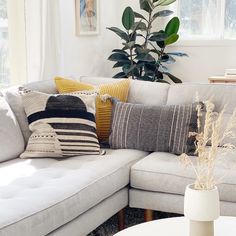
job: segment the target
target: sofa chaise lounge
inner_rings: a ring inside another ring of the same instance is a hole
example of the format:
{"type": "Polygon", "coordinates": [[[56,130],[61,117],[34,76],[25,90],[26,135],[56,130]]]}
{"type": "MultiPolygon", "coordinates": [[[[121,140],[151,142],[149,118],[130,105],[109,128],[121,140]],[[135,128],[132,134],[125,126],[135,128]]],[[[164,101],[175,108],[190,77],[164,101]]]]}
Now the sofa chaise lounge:
{"type": "MultiPolygon", "coordinates": [[[[73,236],[86,235],[113,215],[129,204],[132,207],[147,209],[151,216],[151,210],[157,210],[176,213],[183,213],[183,197],[185,186],[193,181],[194,176],[191,170],[185,171],[178,161],[175,155],[167,153],[149,153],[137,150],[115,150],[107,149],[107,154],[103,156],[92,155],[75,157],[62,160],[58,160],[46,158],[42,159],[29,159],[23,160],[18,157],[23,150],[30,134],[25,114],[17,86],[1,91],[2,95],[10,106],[17,120],[16,127],[19,125],[23,142],[14,138],[8,148],[19,150],[10,159],[0,163],[0,236],[13,236],[68,235],[73,236]]],[[[132,81],[129,94],[128,102],[152,105],[184,104],[194,102],[197,91],[201,99],[206,100],[212,97],[218,111],[226,105],[225,123],[236,106],[236,86],[230,85],[205,85],[193,84],[173,85],[136,81],[132,81]]],[[[221,206],[223,215],[236,215],[236,172],[232,170],[227,170],[223,167],[218,167],[219,172],[228,171],[228,175],[220,186],[221,206]]],[[[43,81],[24,85],[28,88],[39,91],[52,94],[57,92],[53,81],[43,81]]],[[[116,80],[108,78],[81,77],[80,81],[90,83],[95,85],[116,82],[116,80]]],[[[227,158],[227,163],[232,166],[236,163],[236,151],[227,158]]],[[[1,131],[0,136],[5,134],[1,131]]]]}

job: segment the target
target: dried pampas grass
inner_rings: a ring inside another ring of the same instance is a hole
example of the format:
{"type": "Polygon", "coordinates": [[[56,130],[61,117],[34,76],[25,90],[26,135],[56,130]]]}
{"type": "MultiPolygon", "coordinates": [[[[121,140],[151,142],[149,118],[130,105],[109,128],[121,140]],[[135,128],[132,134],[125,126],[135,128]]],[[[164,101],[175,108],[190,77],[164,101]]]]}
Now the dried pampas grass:
{"type": "MultiPolygon", "coordinates": [[[[197,155],[195,159],[191,159],[187,154],[183,154],[179,157],[181,162],[186,166],[192,166],[193,169],[196,175],[196,180],[194,184],[195,189],[200,190],[209,190],[214,188],[218,181],[215,176],[215,167],[219,157],[218,153],[220,144],[227,138],[234,139],[236,138],[236,132],[235,134],[236,124],[236,108],[232,115],[223,135],[221,135],[223,114],[225,109],[224,109],[219,113],[214,112],[215,105],[211,101],[207,101],[205,104],[206,111],[205,118],[205,122],[203,126],[201,122],[203,115],[202,106],[200,103],[197,107],[198,121],[197,123],[198,127],[198,132],[188,134],[196,137],[196,150],[195,154],[197,155]],[[208,146],[209,142],[212,145],[208,146]]],[[[222,145],[222,148],[226,151],[231,149],[235,149],[235,146],[229,143],[222,145]]]]}

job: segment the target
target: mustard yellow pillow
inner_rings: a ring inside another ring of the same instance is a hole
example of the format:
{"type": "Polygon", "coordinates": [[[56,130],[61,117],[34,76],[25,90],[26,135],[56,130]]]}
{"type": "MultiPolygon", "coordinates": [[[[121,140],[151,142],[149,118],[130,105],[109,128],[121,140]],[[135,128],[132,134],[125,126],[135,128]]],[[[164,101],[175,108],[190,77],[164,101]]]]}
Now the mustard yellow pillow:
{"type": "MultiPolygon", "coordinates": [[[[56,77],[55,80],[56,87],[59,93],[69,93],[77,91],[98,89],[101,96],[107,94],[125,103],[127,100],[129,90],[130,80],[126,79],[120,81],[115,83],[108,84],[104,84],[97,87],[92,85],[79,82],[74,80],[66,79],[60,77],[56,77]]],[[[97,97],[96,102],[96,118],[97,134],[100,141],[105,141],[108,139],[110,131],[112,111],[112,104],[110,100],[102,101],[101,98],[97,97]]]]}

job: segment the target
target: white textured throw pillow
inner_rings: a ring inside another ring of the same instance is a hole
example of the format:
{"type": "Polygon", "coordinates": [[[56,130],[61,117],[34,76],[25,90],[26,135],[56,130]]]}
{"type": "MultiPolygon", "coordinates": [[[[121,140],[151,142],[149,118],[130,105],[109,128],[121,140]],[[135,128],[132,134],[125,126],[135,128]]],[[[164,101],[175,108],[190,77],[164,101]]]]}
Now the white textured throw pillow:
{"type": "Polygon", "coordinates": [[[0,162],[1,162],[13,159],[19,157],[19,156],[24,150],[24,145],[25,145],[23,136],[14,114],[11,109],[7,102],[6,102],[4,98],[0,97],[0,162]]]}
{"type": "Polygon", "coordinates": [[[50,158],[63,158],[73,156],[91,154],[101,154],[96,132],[95,113],[95,100],[97,95],[97,91],[85,91],[68,94],[58,95],[51,95],[34,91],[22,89],[22,99],[29,124],[29,128],[32,132],[25,152],[21,156],[21,158],[39,158],[43,157],[50,158]]]}

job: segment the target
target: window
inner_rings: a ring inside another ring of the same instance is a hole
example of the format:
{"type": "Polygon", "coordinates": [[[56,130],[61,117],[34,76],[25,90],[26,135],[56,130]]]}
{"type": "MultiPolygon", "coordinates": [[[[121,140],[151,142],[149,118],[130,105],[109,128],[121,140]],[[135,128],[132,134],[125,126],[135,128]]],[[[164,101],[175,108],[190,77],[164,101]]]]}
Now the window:
{"type": "Polygon", "coordinates": [[[7,0],[0,0],[0,88],[9,85],[9,76],[10,78],[9,71],[9,63],[8,36],[8,26],[7,7],[7,0]]]}
{"type": "Polygon", "coordinates": [[[191,38],[192,39],[236,39],[236,0],[196,0],[192,1],[188,0],[179,0],[178,9],[178,13],[182,24],[180,31],[182,38],[187,39],[191,38]]]}
{"type": "Polygon", "coordinates": [[[228,38],[236,38],[236,1],[234,0],[226,0],[225,15],[225,37],[228,38]]]}

